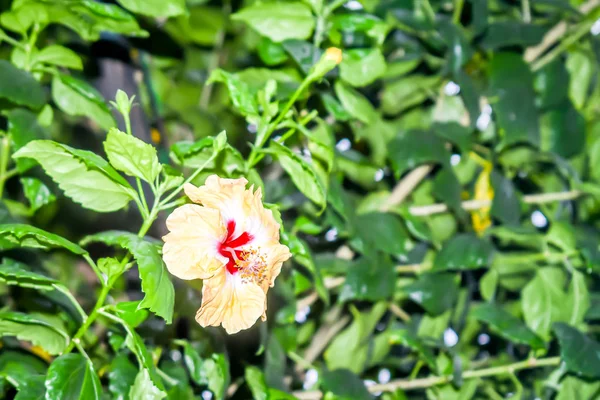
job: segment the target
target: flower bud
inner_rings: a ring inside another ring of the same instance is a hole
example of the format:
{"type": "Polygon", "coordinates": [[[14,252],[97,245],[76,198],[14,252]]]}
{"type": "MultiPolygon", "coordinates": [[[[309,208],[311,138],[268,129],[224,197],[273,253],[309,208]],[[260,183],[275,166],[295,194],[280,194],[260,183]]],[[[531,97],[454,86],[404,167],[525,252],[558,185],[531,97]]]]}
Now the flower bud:
{"type": "Polygon", "coordinates": [[[320,79],[337,66],[342,60],[342,50],[338,48],[332,47],[327,49],[320,59],[311,69],[309,74],[309,78],[314,81],[320,79]]]}

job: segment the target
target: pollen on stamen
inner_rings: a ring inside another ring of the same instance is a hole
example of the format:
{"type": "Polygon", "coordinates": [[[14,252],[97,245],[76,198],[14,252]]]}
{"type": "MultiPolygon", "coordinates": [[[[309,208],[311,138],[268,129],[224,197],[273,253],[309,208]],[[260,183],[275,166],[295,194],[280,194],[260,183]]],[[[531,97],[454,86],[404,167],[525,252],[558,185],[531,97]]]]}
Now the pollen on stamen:
{"type": "Polygon", "coordinates": [[[267,279],[267,263],[264,254],[260,253],[260,248],[256,249],[254,248],[250,248],[246,250],[243,250],[238,260],[235,261],[243,283],[248,283],[252,282],[261,286],[267,279]]]}

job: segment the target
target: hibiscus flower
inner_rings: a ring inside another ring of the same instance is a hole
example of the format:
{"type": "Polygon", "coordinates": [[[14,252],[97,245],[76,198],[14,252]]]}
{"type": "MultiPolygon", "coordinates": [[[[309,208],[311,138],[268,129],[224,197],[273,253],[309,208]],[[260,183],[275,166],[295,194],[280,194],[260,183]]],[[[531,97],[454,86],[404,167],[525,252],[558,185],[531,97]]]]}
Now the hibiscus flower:
{"type": "Polygon", "coordinates": [[[279,226],[271,212],[263,207],[261,190],[246,189],[247,179],[224,179],[212,174],[202,187],[196,187],[190,184],[184,186],[185,194],[196,204],[186,204],[176,209],[167,219],[167,228],[171,232],[164,237],[163,258],[170,273],[182,279],[203,279],[202,303],[195,320],[203,327],[222,325],[230,335],[250,327],[260,318],[266,319],[266,294],[280,272],[282,264],[291,257],[288,247],[279,243],[279,226]]]}

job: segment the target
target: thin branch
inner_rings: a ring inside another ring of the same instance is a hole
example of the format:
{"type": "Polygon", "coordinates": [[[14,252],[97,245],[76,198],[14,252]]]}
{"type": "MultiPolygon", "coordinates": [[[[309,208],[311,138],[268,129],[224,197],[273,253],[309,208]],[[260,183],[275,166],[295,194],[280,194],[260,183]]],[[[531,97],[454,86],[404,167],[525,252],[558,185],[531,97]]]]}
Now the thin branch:
{"type": "Polygon", "coordinates": [[[411,319],[410,315],[400,307],[397,305],[393,303],[391,303],[389,308],[392,313],[401,320],[405,322],[409,322],[411,319]]]}
{"type": "Polygon", "coordinates": [[[406,198],[431,171],[434,167],[430,164],[425,164],[416,168],[410,172],[395,186],[391,194],[381,206],[379,211],[385,212],[389,210],[389,209],[402,203],[406,198]]]}
{"type": "MultiPolygon", "coordinates": [[[[567,31],[567,23],[564,20],[556,25],[545,35],[541,43],[535,46],[528,48],[525,53],[524,58],[528,63],[530,63],[536,60],[558,41],[563,38],[567,31]]],[[[600,0],[591,0],[579,6],[579,11],[583,14],[587,14],[596,7],[600,5],[600,0]]]]}
{"type": "MultiPolygon", "coordinates": [[[[585,193],[574,189],[573,191],[548,193],[529,195],[523,196],[523,202],[527,204],[541,204],[562,201],[574,200],[582,196],[585,193]]],[[[448,208],[446,204],[440,203],[436,204],[421,206],[413,206],[409,208],[410,214],[414,216],[425,216],[447,212],[448,208]]],[[[491,206],[492,202],[491,200],[469,200],[462,202],[462,208],[466,210],[475,210],[491,206]]]]}
{"type": "MultiPolygon", "coordinates": [[[[559,365],[561,361],[559,357],[551,357],[549,358],[537,359],[533,358],[523,361],[510,364],[504,366],[494,367],[484,369],[467,371],[462,374],[463,379],[469,379],[511,374],[520,370],[559,365]]],[[[392,392],[400,389],[405,391],[410,390],[427,388],[440,385],[451,382],[453,378],[451,374],[446,376],[433,376],[417,379],[402,379],[396,380],[383,384],[375,384],[367,387],[368,391],[372,393],[385,392],[392,392]]],[[[321,391],[299,392],[293,392],[293,395],[300,399],[305,400],[321,399],[323,395],[321,391]]]]}

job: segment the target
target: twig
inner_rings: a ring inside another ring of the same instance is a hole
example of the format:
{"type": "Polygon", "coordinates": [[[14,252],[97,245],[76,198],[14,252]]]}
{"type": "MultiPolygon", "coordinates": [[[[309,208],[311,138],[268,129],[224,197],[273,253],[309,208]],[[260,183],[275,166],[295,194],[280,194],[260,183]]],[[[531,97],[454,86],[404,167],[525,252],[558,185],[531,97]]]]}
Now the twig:
{"type": "MultiPolygon", "coordinates": [[[[577,199],[585,193],[574,189],[573,191],[562,192],[546,193],[531,195],[525,195],[523,198],[523,202],[527,204],[541,204],[559,201],[565,201],[577,199]]],[[[425,216],[447,212],[448,208],[446,204],[439,203],[425,206],[413,206],[409,208],[410,214],[414,216],[425,216]]],[[[474,210],[491,206],[492,202],[491,200],[469,200],[462,202],[462,208],[466,210],[474,210]]]]}
{"type": "Polygon", "coordinates": [[[425,164],[416,168],[409,173],[395,186],[391,194],[381,206],[379,211],[385,212],[394,206],[401,204],[406,198],[431,171],[434,167],[430,164],[425,164]]]}
{"type": "MultiPolygon", "coordinates": [[[[556,25],[545,35],[541,43],[533,47],[528,48],[525,53],[524,58],[529,64],[537,59],[565,35],[567,31],[567,23],[563,21],[556,25]]],[[[579,11],[584,14],[588,13],[596,7],[600,5],[600,0],[590,0],[579,7],[579,11]]]]}
{"type": "Polygon", "coordinates": [[[530,1],[528,0],[521,0],[522,6],[522,13],[523,21],[526,23],[531,23],[531,12],[530,1]]]}
{"type": "MultiPolygon", "coordinates": [[[[486,369],[466,371],[462,375],[463,380],[469,379],[511,374],[519,370],[550,366],[555,366],[561,363],[560,357],[551,357],[549,358],[537,359],[533,358],[523,361],[503,366],[487,368],[486,369]]],[[[392,392],[400,389],[405,391],[410,390],[427,388],[451,382],[453,378],[451,374],[446,376],[432,376],[424,378],[411,380],[405,379],[396,380],[383,384],[375,384],[367,387],[368,391],[372,393],[383,392],[392,392]]],[[[312,391],[308,392],[294,392],[293,395],[300,399],[306,400],[321,399],[324,394],[320,391],[312,391]]]]}
{"type": "Polygon", "coordinates": [[[341,307],[334,307],[326,314],[324,323],[315,334],[311,343],[304,353],[303,358],[309,363],[313,363],[325,348],[331,339],[350,321],[350,317],[346,315],[340,319],[341,307]]]}
{"type": "Polygon", "coordinates": [[[410,315],[400,307],[397,305],[393,303],[391,303],[389,308],[392,313],[400,319],[405,322],[409,322],[411,319],[410,315]]]}
{"type": "Polygon", "coordinates": [[[399,265],[395,267],[395,271],[400,274],[404,273],[409,274],[416,274],[424,271],[431,268],[433,266],[429,263],[422,263],[418,264],[400,265],[399,265]]]}

